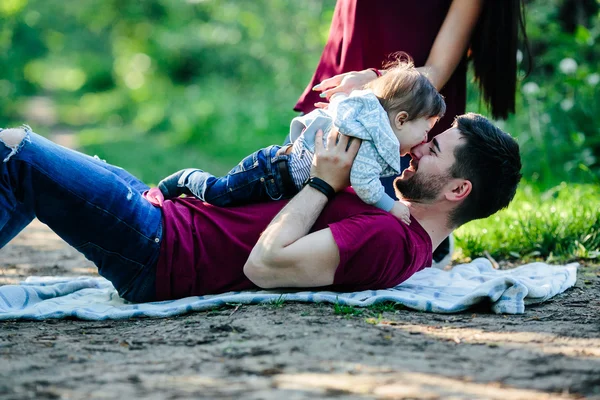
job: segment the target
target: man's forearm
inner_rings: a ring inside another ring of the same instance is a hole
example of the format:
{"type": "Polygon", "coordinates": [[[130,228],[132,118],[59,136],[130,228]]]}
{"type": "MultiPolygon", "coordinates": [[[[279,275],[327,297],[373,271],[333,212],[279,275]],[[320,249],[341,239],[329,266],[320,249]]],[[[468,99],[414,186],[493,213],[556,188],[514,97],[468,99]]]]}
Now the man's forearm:
{"type": "Polygon", "coordinates": [[[249,258],[264,262],[269,264],[269,266],[276,267],[282,251],[288,246],[308,234],[323,209],[327,203],[327,196],[309,186],[306,186],[281,210],[264,231],[251,253],[249,258]]]}
{"type": "Polygon", "coordinates": [[[315,138],[315,155],[311,169],[312,180],[281,211],[270,223],[254,246],[244,267],[244,274],[258,286],[263,288],[284,287],[313,287],[330,285],[334,282],[336,270],[340,261],[339,249],[329,227],[309,233],[331,196],[349,185],[350,168],[360,146],[360,141],[351,141],[347,136],[339,135],[337,130],[332,130],[327,138],[326,147],[323,143],[323,132],[319,130],[315,138]]]}

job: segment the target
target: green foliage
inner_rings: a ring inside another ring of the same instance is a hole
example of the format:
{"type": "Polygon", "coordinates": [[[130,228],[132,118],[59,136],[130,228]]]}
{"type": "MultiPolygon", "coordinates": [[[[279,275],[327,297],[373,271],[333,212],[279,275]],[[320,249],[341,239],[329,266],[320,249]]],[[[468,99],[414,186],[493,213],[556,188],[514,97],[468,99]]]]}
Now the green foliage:
{"type": "Polygon", "coordinates": [[[576,260],[595,260],[600,258],[600,199],[598,195],[600,187],[595,185],[567,185],[563,184],[541,193],[529,185],[518,191],[515,200],[508,208],[487,219],[474,221],[456,230],[456,245],[460,248],[459,259],[470,259],[484,255],[486,251],[493,257],[499,259],[516,259],[526,261],[538,258],[561,261],[576,260]]]}
{"type": "MultiPolygon", "coordinates": [[[[600,3],[596,0],[568,1],[560,0],[536,0],[527,2],[527,30],[533,62],[531,73],[520,82],[520,91],[517,95],[517,112],[506,121],[498,121],[499,126],[518,138],[523,158],[523,173],[526,180],[540,188],[549,189],[563,181],[574,182],[600,182],[600,125],[596,120],[600,114],[600,20],[600,3]]],[[[484,114],[489,114],[480,104],[475,88],[471,86],[469,90],[469,102],[466,110],[479,110],[484,114]]],[[[527,68],[525,56],[521,68],[527,68]]]]}
{"type": "MultiPolygon", "coordinates": [[[[0,5],[0,62],[0,95],[9,101],[0,102],[0,121],[2,126],[29,122],[41,134],[77,132],[81,148],[135,172],[145,181],[154,182],[176,169],[195,165],[222,174],[255,148],[282,141],[294,113],[291,109],[314,70],[328,32],[335,0],[309,0],[298,2],[283,0],[258,0],[250,2],[231,0],[88,0],[74,3],[60,0],[3,0],[0,5]]],[[[574,2],[566,8],[564,0],[527,1],[528,33],[534,59],[533,72],[522,82],[516,115],[499,124],[518,137],[524,154],[524,178],[546,189],[564,180],[586,182],[598,180],[600,149],[600,125],[593,120],[600,113],[598,64],[600,23],[593,0],[574,2]]],[[[483,111],[475,86],[469,86],[469,110],[483,111]]]]}
{"type": "MultiPolygon", "coordinates": [[[[157,134],[167,134],[170,157],[176,159],[181,148],[192,148],[199,159],[210,153],[215,159],[226,153],[229,160],[238,160],[260,146],[282,142],[294,114],[292,106],[309,79],[321,51],[331,17],[334,1],[309,0],[301,2],[274,0],[243,2],[232,0],[209,1],[141,0],[88,0],[81,2],[65,2],[61,0],[3,0],[0,15],[4,22],[0,28],[0,94],[11,102],[0,102],[0,119],[3,126],[27,122],[41,133],[48,133],[48,129],[77,132],[94,131],[97,137],[106,136],[105,140],[94,140],[93,151],[112,161],[112,156],[99,147],[106,141],[113,150],[118,142],[123,147],[130,147],[132,135],[137,142],[153,142],[157,134]]],[[[142,178],[155,181],[173,170],[153,162],[161,171],[142,172],[142,178]]],[[[146,153],[146,146],[140,143],[135,152],[146,153]]],[[[140,168],[125,159],[124,168],[140,168]]],[[[154,147],[150,145],[150,156],[155,155],[154,147]]],[[[200,165],[193,162],[178,167],[200,165]]]]}

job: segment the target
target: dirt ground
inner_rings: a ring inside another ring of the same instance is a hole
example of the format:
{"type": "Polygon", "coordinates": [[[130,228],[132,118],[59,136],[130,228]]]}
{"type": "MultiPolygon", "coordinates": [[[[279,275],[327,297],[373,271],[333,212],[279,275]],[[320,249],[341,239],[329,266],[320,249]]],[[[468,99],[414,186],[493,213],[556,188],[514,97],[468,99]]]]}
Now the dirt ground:
{"type": "MultiPolygon", "coordinates": [[[[542,305],[527,308],[525,315],[512,316],[494,315],[483,309],[452,315],[429,314],[405,310],[386,311],[380,315],[368,310],[359,315],[337,315],[331,305],[299,304],[231,307],[173,318],[90,322],[74,320],[52,320],[44,322],[0,322],[0,399],[175,399],[198,398],[221,399],[312,399],[317,398],[362,399],[414,398],[423,399],[504,399],[600,398],[600,267],[585,266],[580,269],[576,287],[542,305]]],[[[95,275],[95,268],[42,225],[35,222],[0,253],[0,284],[14,283],[30,275],[95,275]]]]}

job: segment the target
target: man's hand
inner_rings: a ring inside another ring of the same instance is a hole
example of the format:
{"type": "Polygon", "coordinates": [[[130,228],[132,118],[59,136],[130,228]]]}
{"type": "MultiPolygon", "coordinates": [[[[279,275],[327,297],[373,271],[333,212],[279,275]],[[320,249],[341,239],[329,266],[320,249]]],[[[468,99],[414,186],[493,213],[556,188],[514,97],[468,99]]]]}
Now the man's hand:
{"type": "MultiPolygon", "coordinates": [[[[314,188],[307,186],[294,196],[291,200],[272,221],[262,234],[253,249],[244,267],[244,272],[249,279],[261,288],[287,287],[315,287],[331,285],[334,281],[335,272],[340,261],[339,249],[329,228],[309,233],[328,201],[326,197],[314,188]]],[[[316,132],[315,153],[311,175],[325,181],[336,191],[341,190],[349,185],[350,168],[360,146],[360,141],[340,134],[335,130],[328,135],[326,147],[323,143],[323,131],[316,132]]]]}
{"type": "MultiPolygon", "coordinates": [[[[314,91],[321,91],[320,97],[328,99],[334,94],[340,92],[348,94],[353,90],[360,89],[373,80],[377,78],[377,75],[371,70],[367,69],[362,71],[356,72],[355,71],[337,75],[324,80],[313,88],[314,91]]],[[[316,103],[315,106],[322,109],[325,103],[316,103]]]]}
{"type": "Polygon", "coordinates": [[[411,223],[410,218],[410,212],[407,206],[403,203],[399,201],[396,201],[393,207],[390,211],[390,213],[403,222],[408,225],[411,223]]]}
{"type": "Polygon", "coordinates": [[[337,129],[333,128],[327,138],[326,148],[323,144],[323,133],[320,129],[315,136],[315,154],[310,175],[321,179],[328,183],[336,192],[342,190],[350,185],[350,170],[355,157],[359,149],[361,141],[358,139],[349,137],[339,133],[337,129]]]}

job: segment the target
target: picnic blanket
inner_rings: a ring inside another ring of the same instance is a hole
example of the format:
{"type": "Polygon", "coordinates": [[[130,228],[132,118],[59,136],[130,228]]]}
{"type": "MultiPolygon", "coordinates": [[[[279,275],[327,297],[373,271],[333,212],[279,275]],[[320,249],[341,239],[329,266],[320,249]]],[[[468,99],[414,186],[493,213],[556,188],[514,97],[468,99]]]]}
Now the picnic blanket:
{"type": "Polygon", "coordinates": [[[482,304],[499,314],[524,314],[526,304],[540,303],[564,291],[576,283],[577,264],[554,266],[543,263],[532,263],[508,270],[495,270],[487,259],[480,258],[469,263],[456,266],[450,271],[428,268],[418,272],[402,284],[390,289],[342,293],[326,291],[255,291],[233,292],[217,295],[195,296],[177,300],[135,304],[121,299],[111,283],[104,278],[82,277],[31,277],[20,284],[0,286],[0,320],[16,319],[35,320],[70,318],[89,320],[123,319],[135,317],[167,317],[234,304],[254,304],[279,301],[330,303],[362,307],[386,301],[396,302],[410,309],[438,313],[454,313],[463,311],[475,305],[482,304]]]}

